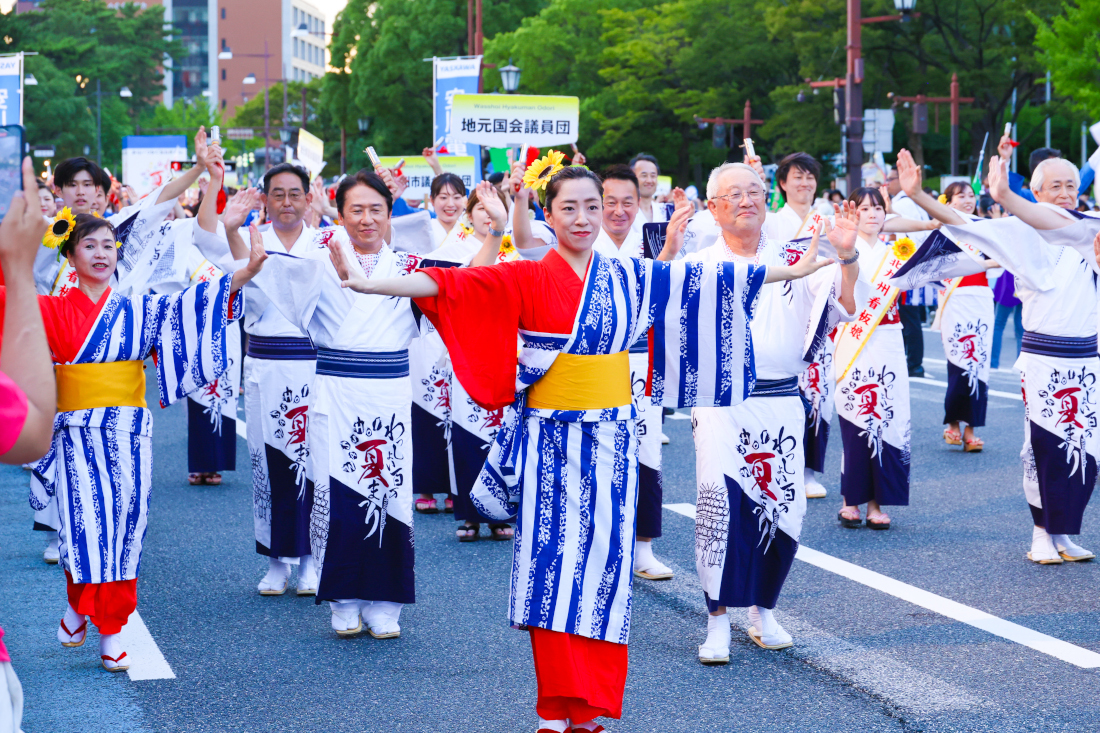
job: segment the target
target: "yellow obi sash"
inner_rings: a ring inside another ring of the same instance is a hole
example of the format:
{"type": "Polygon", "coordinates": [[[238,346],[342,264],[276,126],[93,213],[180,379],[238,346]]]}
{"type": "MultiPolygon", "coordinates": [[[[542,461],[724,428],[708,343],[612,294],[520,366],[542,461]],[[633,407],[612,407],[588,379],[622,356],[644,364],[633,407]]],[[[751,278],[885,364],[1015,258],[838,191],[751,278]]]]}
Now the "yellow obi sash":
{"type": "Polygon", "coordinates": [[[107,363],[55,365],[58,413],[105,407],[147,407],[145,396],[146,386],[143,362],[133,360],[107,363]]]}
{"type": "Polygon", "coordinates": [[[560,353],[544,376],[527,389],[527,408],[565,410],[588,410],[620,407],[632,403],[629,357],[627,350],[609,355],[580,355],[560,353]]]}

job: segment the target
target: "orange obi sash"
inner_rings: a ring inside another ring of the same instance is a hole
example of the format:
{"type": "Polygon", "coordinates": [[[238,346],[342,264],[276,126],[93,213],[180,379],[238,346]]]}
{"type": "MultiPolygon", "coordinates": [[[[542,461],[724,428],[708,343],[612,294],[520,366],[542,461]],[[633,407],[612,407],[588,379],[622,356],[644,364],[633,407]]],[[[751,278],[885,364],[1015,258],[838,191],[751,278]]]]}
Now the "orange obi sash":
{"type": "Polygon", "coordinates": [[[567,410],[588,410],[614,408],[630,404],[632,400],[630,377],[629,355],[627,351],[606,355],[581,355],[562,353],[558,355],[545,375],[527,389],[527,407],[538,409],[567,410]]]}
{"type": "Polygon", "coordinates": [[[145,398],[146,385],[143,361],[132,360],[119,362],[55,365],[58,413],[105,407],[148,407],[145,398]]]}

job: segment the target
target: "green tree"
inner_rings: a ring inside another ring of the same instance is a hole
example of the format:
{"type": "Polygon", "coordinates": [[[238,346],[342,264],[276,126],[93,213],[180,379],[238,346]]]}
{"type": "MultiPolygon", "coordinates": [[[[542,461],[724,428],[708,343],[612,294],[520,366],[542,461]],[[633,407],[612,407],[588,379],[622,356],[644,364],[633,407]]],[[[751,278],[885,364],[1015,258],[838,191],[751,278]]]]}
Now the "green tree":
{"type": "Polygon", "coordinates": [[[1100,0],[1077,0],[1076,5],[1064,4],[1062,14],[1051,18],[1049,23],[1034,12],[1027,15],[1036,27],[1035,43],[1041,50],[1039,62],[1051,70],[1052,82],[1060,94],[1070,97],[1078,108],[1086,112],[1093,120],[1100,116],[1100,0]]]}
{"type": "MultiPolygon", "coordinates": [[[[101,108],[102,121],[103,165],[118,168],[121,160],[121,136],[132,133],[138,116],[152,110],[163,90],[163,66],[165,54],[175,59],[183,56],[183,49],[173,30],[165,30],[163,12],[160,6],[146,9],[143,3],[108,4],[103,0],[43,0],[37,12],[1,16],[2,52],[35,51],[59,73],[43,66],[50,83],[29,88],[26,99],[25,124],[36,136],[56,128],[58,113],[69,115],[61,119],[75,120],[80,117],[75,103],[68,107],[69,100],[79,99],[90,112],[92,125],[90,133],[81,121],[70,133],[84,136],[82,144],[90,146],[92,155],[96,154],[95,113],[101,108]],[[125,85],[133,95],[124,99],[119,97],[119,90],[125,85]],[[96,82],[101,88],[101,98],[96,97],[96,82]]],[[[36,68],[35,61],[28,60],[28,70],[36,68]]]]}
{"type": "MultiPolygon", "coordinates": [[[[349,171],[368,163],[361,150],[368,144],[375,146],[380,154],[415,154],[432,142],[432,68],[425,58],[466,54],[466,3],[462,0],[420,0],[414,3],[403,0],[351,0],[334,23],[334,35],[330,48],[332,65],[341,71],[326,75],[324,105],[331,108],[335,121],[349,133],[349,171]],[[367,135],[358,135],[357,119],[371,118],[371,125],[367,135]]],[[[487,38],[512,29],[519,19],[536,12],[546,3],[541,0],[483,0],[483,31],[487,38]]]]}

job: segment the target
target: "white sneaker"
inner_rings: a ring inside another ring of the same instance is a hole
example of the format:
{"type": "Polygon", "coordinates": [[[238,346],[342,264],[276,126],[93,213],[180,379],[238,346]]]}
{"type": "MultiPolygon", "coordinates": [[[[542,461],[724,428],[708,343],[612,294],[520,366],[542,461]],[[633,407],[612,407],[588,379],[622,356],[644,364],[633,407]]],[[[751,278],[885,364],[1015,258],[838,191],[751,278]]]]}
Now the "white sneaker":
{"type": "Polygon", "coordinates": [[[298,576],[296,592],[298,596],[315,596],[317,592],[319,581],[315,563],[311,555],[307,555],[300,558],[300,563],[298,567],[298,576]]]}
{"type": "Polygon", "coordinates": [[[43,553],[43,559],[46,564],[58,564],[60,556],[59,549],[59,537],[57,532],[51,532],[52,537],[49,541],[43,553]]]}
{"type": "Polygon", "coordinates": [[[399,638],[401,631],[398,621],[403,604],[381,601],[363,601],[360,606],[362,618],[367,624],[368,633],[375,639],[399,638]]]}
{"type": "Polygon", "coordinates": [[[708,615],[708,634],[705,643],[698,647],[698,660],[705,665],[713,665],[728,664],[731,638],[731,631],[728,613],[724,613],[720,615],[708,615]]]}
{"type": "Polygon", "coordinates": [[[1070,539],[1068,535],[1051,535],[1052,540],[1054,545],[1062,559],[1070,562],[1087,561],[1095,558],[1095,554],[1077,545],[1070,539]]]}
{"type": "Polygon", "coordinates": [[[805,471],[805,493],[807,498],[815,499],[816,498],[825,498],[827,495],[827,489],[817,480],[815,472],[811,469],[807,468],[805,471]]]}
{"type": "Polygon", "coordinates": [[[1031,550],[1027,554],[1028,559],[1038,564],[1061,564],[1063,559],[1055,547],[1051,537],[1043,528],[1037,526],[1033,528],[1033,538],[1031,550]]]}
{"type": "Polygon", "coordinates": [[[359,633],[364,629],[360,615],[360,603],[354,600],[341,602],[337,601],[329,602],[332,615],[331,621],[332,627],[339,636],[351,636],[359,633]]]}
{"type": "Polygon", "coordinates": [[[279,560],[273,557],[269,557],[269,569],[258,585],[259,595],[269,596],[280,595],[284,594],[287,588],[291,571],[290,565],[279,560]]]}
{"type": "Polygon", "coordinates": [[[661,441],[662,445],[666,445],[670,444],[670,440],[668,436],[662,430],[661,437],[661,441]]]}

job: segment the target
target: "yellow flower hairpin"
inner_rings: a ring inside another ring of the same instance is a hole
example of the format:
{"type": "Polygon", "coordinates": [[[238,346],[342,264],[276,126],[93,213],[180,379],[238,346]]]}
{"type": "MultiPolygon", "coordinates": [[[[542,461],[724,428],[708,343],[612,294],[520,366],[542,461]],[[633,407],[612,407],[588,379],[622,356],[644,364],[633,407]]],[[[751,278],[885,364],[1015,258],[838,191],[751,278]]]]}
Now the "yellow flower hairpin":
{"type": "Polygon", "coordinates": [[[939,203],[946,205],[948,201],[946,194],[941,194],[938,198],[939,203]]]}
{"type": "Polygon", "coordinates": [[[893,254],[897,259],[904,261],[909,259],[916,252],[916,245],[914,241],[907,237],[903,237],[895,241],[892,248],[893,254]]]}
{"type": "Polygon", "coordinates": [[[555,150],[550,150],[545,157],[535,160],[526,170],[523,177],[524,187],[538,191],[544,190],[550,179],[556,174],[563,169],[564,154],[555,150]]]}
{"type": "Polygon", "coordinates": [[[57,249],[66,242],[75,226],[75,217],[72,213],[69,207],[64,207],[56,216],[44,235],[42,243],[45,246],[52,249],[57,249]]]}
{"type": "Polygon", "coordinates": [[[116,249],[120,249],[122,245],[121,241],[117,241],[116,239],[115,247],[116,245],[116,249]]]}

